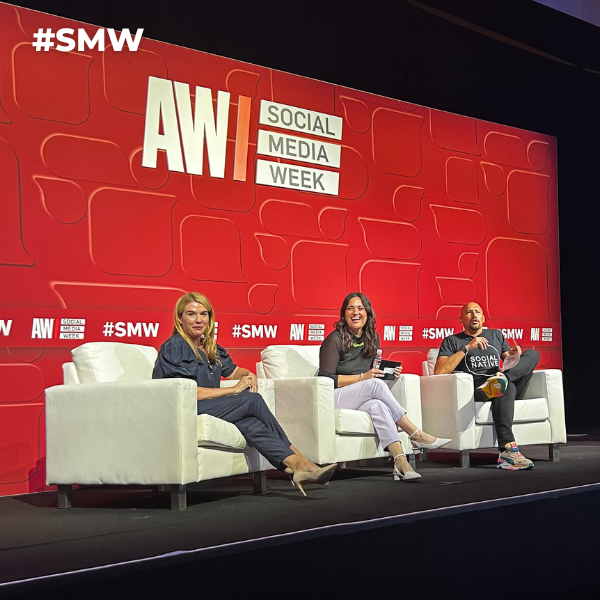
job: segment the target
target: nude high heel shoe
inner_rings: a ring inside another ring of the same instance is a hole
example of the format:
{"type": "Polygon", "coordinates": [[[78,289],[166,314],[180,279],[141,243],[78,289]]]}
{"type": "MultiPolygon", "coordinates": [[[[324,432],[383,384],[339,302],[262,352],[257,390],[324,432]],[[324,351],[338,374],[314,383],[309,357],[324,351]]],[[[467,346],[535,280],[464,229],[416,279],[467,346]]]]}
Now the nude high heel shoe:
{"type": "Polygon", "coordinates": [[[419,449],[425,449],[429,450],[436,449],[440,448],[446,445],[452,441],[451,439],[443,438],[438,438],[433,442],[429,444],[418,442],[412,439],[421,429],[417,428],[409,437],[409,438],[414,446],[419,449]]]}
{"type": "Polygon", "coordinates": [[[287,474],[290,481],[295,488],[295,483],[293,479],[294,472],[291,468],[287,467],[286,467],[284,471],[287,474]]]}
{"type": "Polygon", "coordinates": [[[405,481],[414,481],[423,478],[421,474],[416,472],[413,470],[408,471],[405,473],[399,470],[395,463],[396,458],[403,456],[407,456],[402,453],[393,457],[394,461],[393,480],[396,481],[404,480],[405,481]]]}
{"type": "MultiPolygon", "coordinates": [[[[307,495],[303,488],[303,484],[312,483],[323,485],[328,482],[337,467],[337,463],[334,463],[311,472],[305,471],[299,471],[293,472],[293,475],[291,479],[293,485],[297,486],[305,497],[307,495]]],[[[287,468],[285,472],[289,472],[287,468]]]]}

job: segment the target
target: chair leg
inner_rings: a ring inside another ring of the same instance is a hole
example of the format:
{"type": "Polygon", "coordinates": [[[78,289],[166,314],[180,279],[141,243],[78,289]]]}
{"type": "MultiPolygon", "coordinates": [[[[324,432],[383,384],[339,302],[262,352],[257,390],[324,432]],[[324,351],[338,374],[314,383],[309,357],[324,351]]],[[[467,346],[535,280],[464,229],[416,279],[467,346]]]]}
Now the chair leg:
{"type": "Polygon", "coordinates": [[[461,450],[460,453],[460,464],[461,468],[469,468],[470,466],[470,459],[469,450],[461,450]]]}
{"type": "Polygon", "coordinates": [[[266,471],[261,471],[253,473],[253,479],[254,493],[259,494],[266,493],[267,489],[266,480],[266,471]]]}
{"type": "Polygon", "coordinates": [[[420,461],[424,461],[427,460],[427,450],[422,448],[419,457],[420,457],[420,461]]]}
{"type": "Polygon", "coordinates": [[[559,444],[557,443],[551,443],[548,445],[549,451],[549,460],[553,462],[559,462],[560,460],[559,444]]]}
{"type": "Polygon", "coordinates": [[[173,484],[170,486],[171,490],[171,510],[175,510],[182,511],[186,509],[187,505],[186,485],[173,484]]]}
{"type": "Polygon", "coordinates": [[[408,454],[407,457],[409,463],[414,470],[416,470],[416,455],[414,454],[408,454]]]}
{"type": "Polygon", "coordinates": [[[347,468],[346,467],[346,461],[341,461],[343,462],[338,462],[338,468],[343,469],[347,468]]]}
{"type": "Polygon", "coordinates": [[[72,485],[59,484],[57,487],[58,491],[58,509],[68,509],[73,507],[72,485]]]}

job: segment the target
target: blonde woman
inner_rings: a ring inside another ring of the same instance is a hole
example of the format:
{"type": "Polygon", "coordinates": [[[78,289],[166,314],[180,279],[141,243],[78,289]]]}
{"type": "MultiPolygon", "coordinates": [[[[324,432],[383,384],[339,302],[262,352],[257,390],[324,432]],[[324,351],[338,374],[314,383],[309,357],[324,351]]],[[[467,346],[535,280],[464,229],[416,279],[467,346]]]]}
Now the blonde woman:
{"type": "Polygon", "coordinates": [[[214,312],[211,303],[204,295],[193,292],[184,295],[177,302],[174,313],[174,326],[172,334],[161,346],[153,372],[153,379],[176,377],[192,379],[197,382],[197,414],[209,414],[234,424],[240,431],[250,446],[256,448],[276,469],[292,471],[293,481],[306,496],[302,484],[307,483],[324,484],[329,480],[337,465],[335,464],[320,468],[300,454],[294,447],[257,390],[257,377],[247,369],[235,365],[226,350],[214,341],[214,312]],[[220,388],[221,377],[232,380],[239,380],[235,386],[220,388]]]}

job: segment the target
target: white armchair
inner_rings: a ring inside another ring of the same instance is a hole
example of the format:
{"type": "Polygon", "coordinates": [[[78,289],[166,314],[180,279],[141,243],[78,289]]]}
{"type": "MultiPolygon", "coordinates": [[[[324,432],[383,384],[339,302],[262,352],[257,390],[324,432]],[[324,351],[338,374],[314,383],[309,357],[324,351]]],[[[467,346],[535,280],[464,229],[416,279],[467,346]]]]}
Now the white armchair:
{"type": "MultiPolygon", "coordinates": [[[[469,450],[497,447],[497,439],[493,422],[490,402],[475,402],[473,377],[465,373],[456,373],[444,375],[432,375],[437,353],[433,348],[428,355],[428,361],[423,362],[423,376],[420,381],[424,430],[435,432],[435,435],[453,439],[445,448],[460,451],[460,463],[462,467],[469,467],[469,450]]],[[[566,443],[566,432],[562,378],[562,371],[554,369],[534,371],[524,393],[524,399],[516,399],[513,429],[519,445],[549,444],[549,460],[559,461],[559,443],[566,443]]]]}
{"type": "MultiPolygon", "coordinates": [[[[186,483],[255,472],[255,491],[264,491],[266,483],[265,471],[274,467],[255,450],[247,447],[245,439],[234,425],[209,415],[197,415],[196,382],[180,378],[152,380],[150,375],[158,352],[152,347],[110,342],[86,343],[72,351],[73,362],[63,364],[64,384],[46,389],[47,484],[58,485],[60,508],[69,508],[72,503],[72,484],[147,485],[171,485],[171,508],[181,510],[186,508],[186,483]]],[[[270,409],[274,408],[273,382],[262,380],[258,388],[270,409]]],[[[223,381],[226,386],[237,382],[223,381]]]]}
{"type": "MultiPolygon", "coordinates": [[[[278,420],[294,444],[307,458],[319,464],[385,457],[389,455],[381,446],[375,432],[370,416],[365,412],[347,409],[335,409],[333,379],[316,376],[319,365],[319,346],[280,345],[267,347],[261,354],[261,361],[257,363],[257,374],[259,378],[273,380],[275,387],[275,413],[278,420]]],[[[421,414],[419,380],[418,375],[402,375],[390,389],[402,407],[408,411],[411,421],[421,427],[421,414]]],[[[400,438],[407,457],[414,461],[414,453],[406,434],[401,432],[400,438]]]]}

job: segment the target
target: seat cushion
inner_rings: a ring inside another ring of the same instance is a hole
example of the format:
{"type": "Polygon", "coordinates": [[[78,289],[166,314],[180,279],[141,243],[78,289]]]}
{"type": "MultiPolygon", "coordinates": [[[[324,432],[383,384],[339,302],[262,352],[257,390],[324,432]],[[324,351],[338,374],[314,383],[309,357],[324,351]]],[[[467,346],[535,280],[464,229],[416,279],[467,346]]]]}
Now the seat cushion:
{"type": "Polygon", "coordinates": [[[270,379],[276,379],[298,377],[312,377],[316,375],[319,367],[319,345],[306,346],[292,345],[273,345],[264,349],[261,354],[261,359],[264,371],[265,378],[270,379]]]}
{"type": "MultiPolygon", "coordinates": [[[[549,412],[547,398],[531,398],[533,399],[515,400],[515,406],[514,423],[540,422],[549,420],[549,412]]],[[[493,424],[493,420],[491,410],[491,402],[475,402],[476,410],[476,423],[481,425],[488,424],[493,424]]]]}
{"type": "Polygon", "coordinates": [[[204,414],[197,417],[197,426],[198,446],[207,447],[211,447],[226,448],[234,450],[244,450],[247,446],[245,439],[235,425],[213,416],[204,414]]]}
{"type": "Polygon", "coordinates": [[[72,350],[72,355],[78,378],[80,383],[131,382],[150,380],[152,376],[152,372],[157,356],[157,351],[154,347],[114,342],[91,342],[82,345],[72,350]]]}
{"type": "Polygon", "coordinates": [[[353,435],[374,436],[375,432],[373,424],[370,416],[367,412],[349,409],[338,409],[335,411],[336,425],[336,434],[341,435],[353,435]]]}

